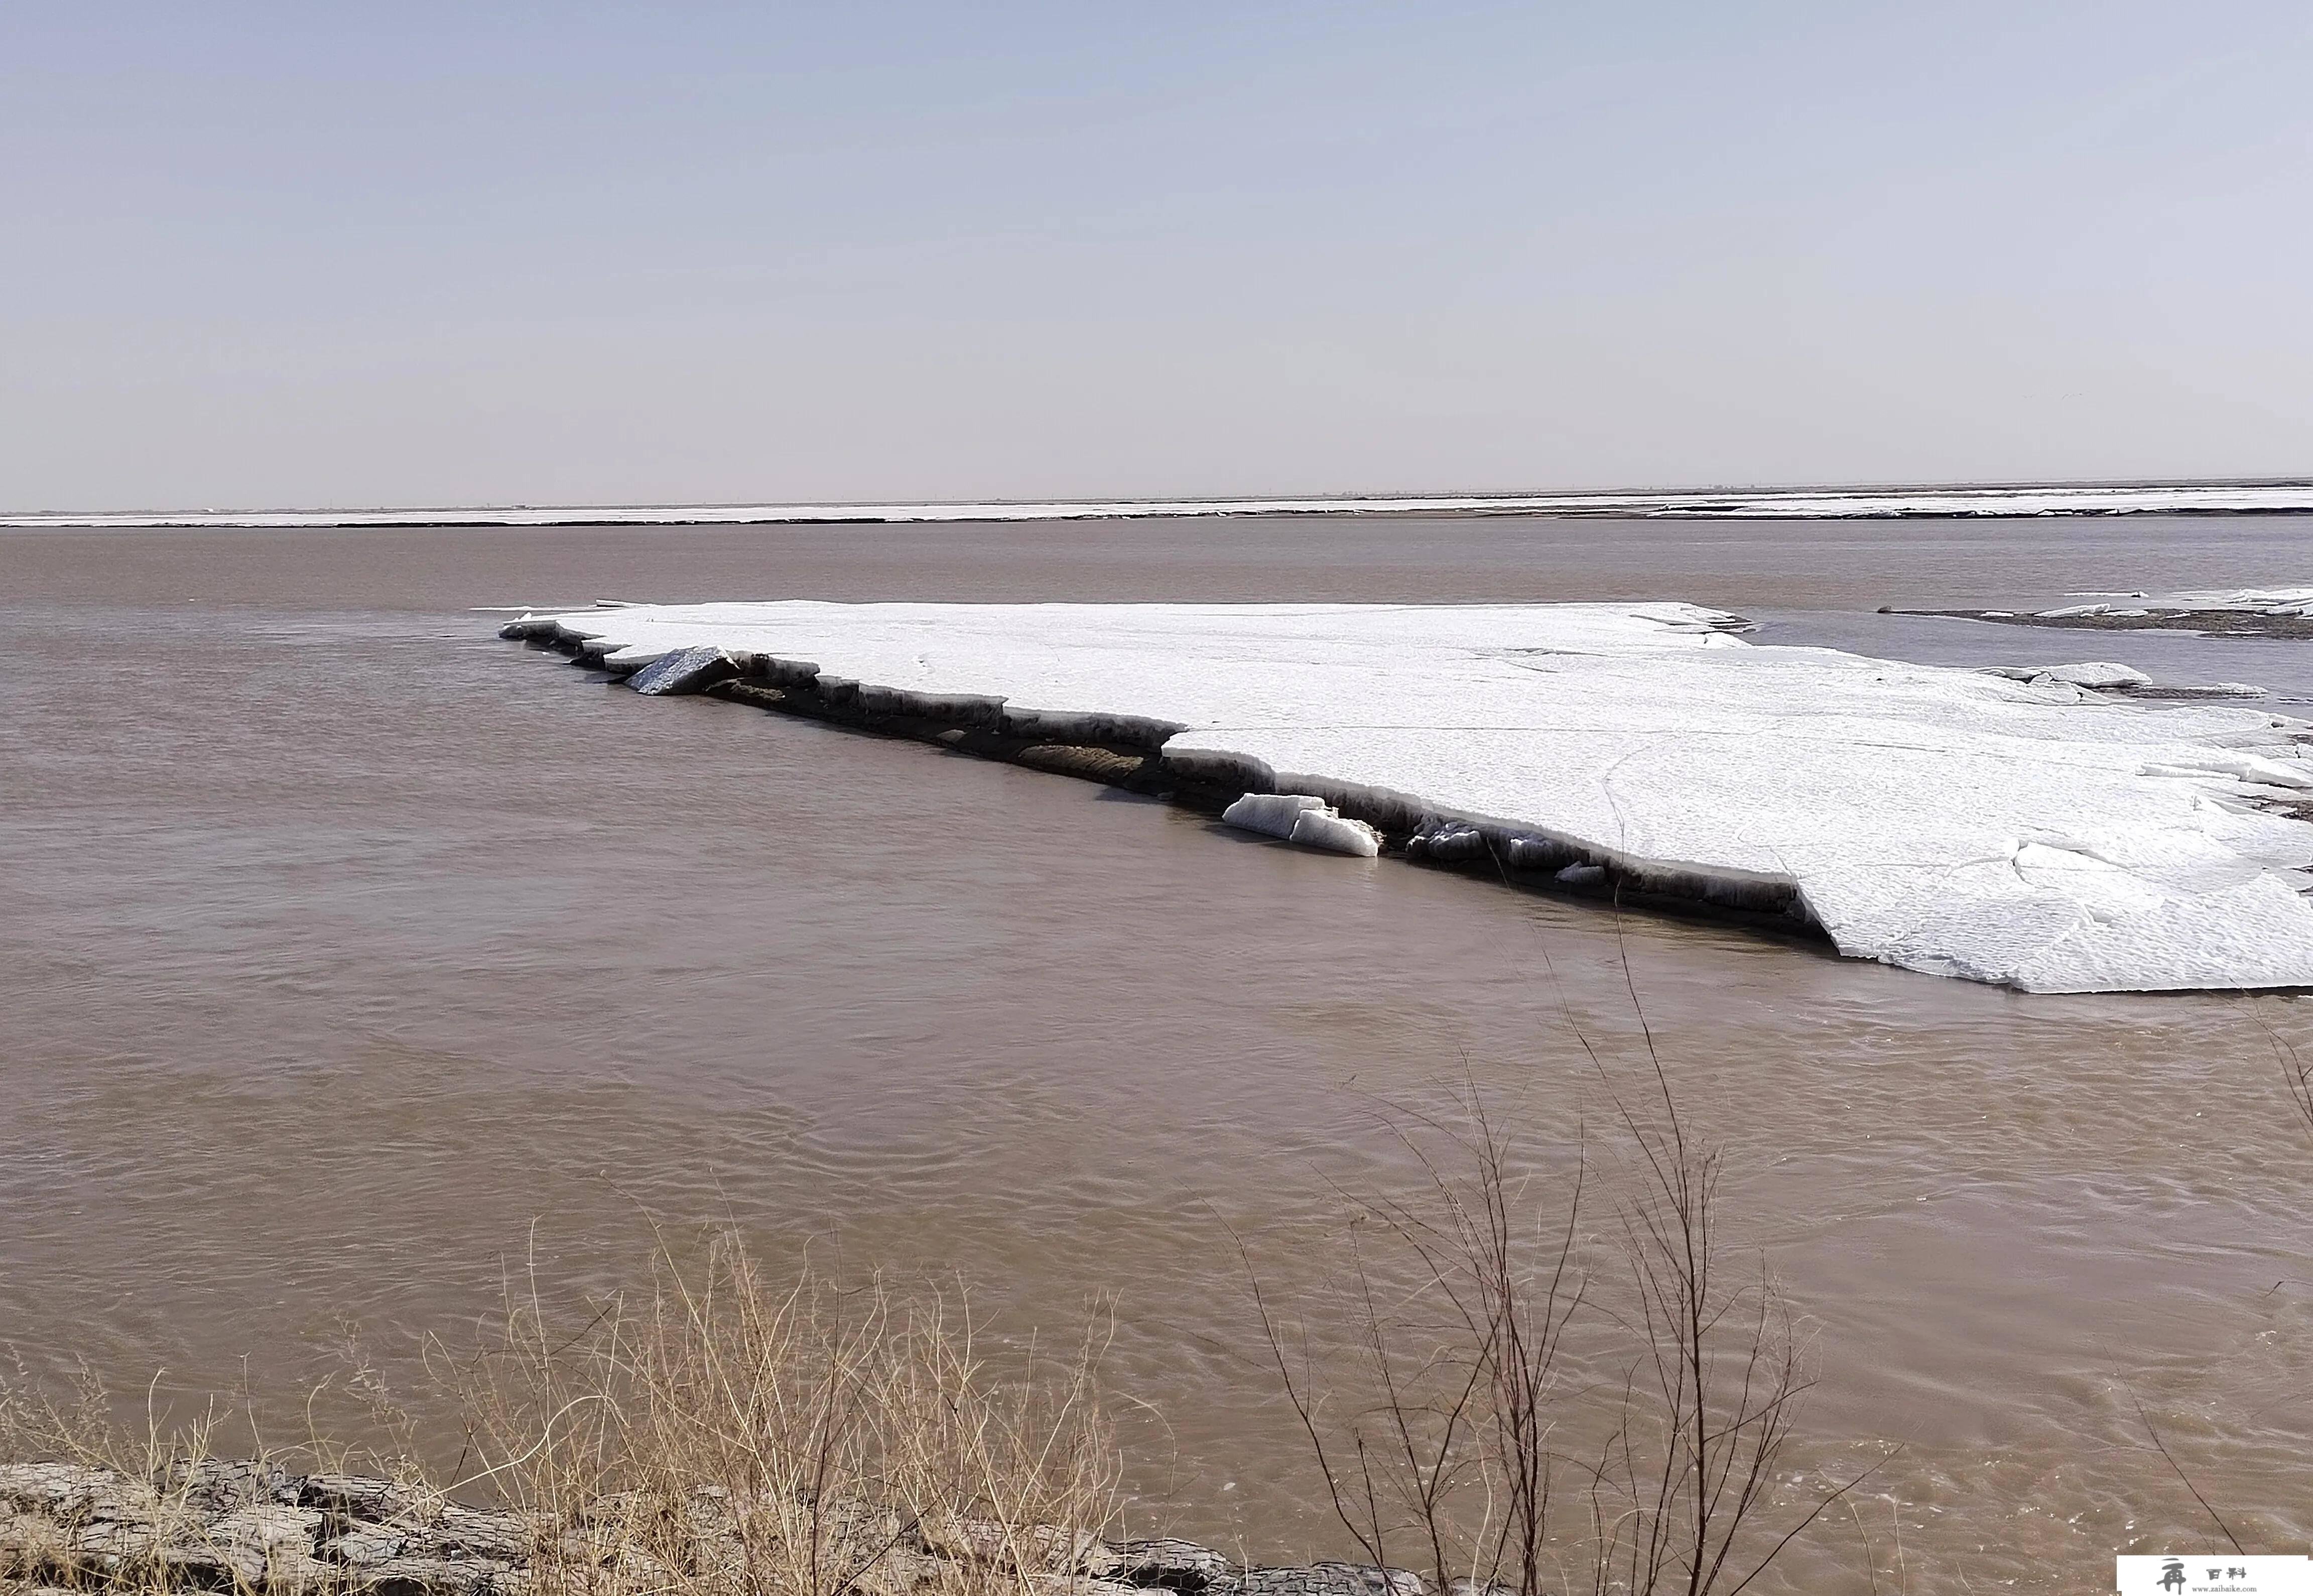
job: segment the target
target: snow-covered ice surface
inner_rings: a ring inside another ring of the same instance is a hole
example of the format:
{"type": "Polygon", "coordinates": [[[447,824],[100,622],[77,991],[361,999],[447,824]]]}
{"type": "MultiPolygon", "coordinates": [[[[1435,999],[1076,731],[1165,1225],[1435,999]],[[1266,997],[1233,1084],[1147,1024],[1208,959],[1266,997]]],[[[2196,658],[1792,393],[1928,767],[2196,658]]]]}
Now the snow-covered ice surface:
{"type": "Polygon", "coordinates": [[[778,662],[778,680],[887,688],[882,701],[934,715],[994,714],[1031,736],[1160,741],[1169,760],[1256,789],[1315,794],[1354,814],[1467,820],[1501,840],[1530,839],[1534,856],[1610,864],[1642,880],[1706,888],[1790,887],[1843,954],[2043,992],[2313,986],[2313,825],[2280,811],[2313,800],[2313,724],[2244,706],[2128,704],[2068,682],[1888,662],[1825,649],[1755,646],[1730,634],[1736,618],[1679,603],[1504,606],[846,604],[785,601],[599,608],[538,618],[529,629],[593,638],[614,664],[638,665],[683,648],[711,647],[778,662]]]}
{"type": "Polygon", "coordinates": [[[993,522],[1253,514],[1519,513],[1551,515],[1777,518],[2032,516],[2077,514],[2313,513],[2313,482],[2160,484],[1750,489],[1738,491],[1568,492],[1520,495],[1429,495],[915,504],[796,504],[533,506],[529,505],[379,509],[233,510],[99,513],[49,512],[0,515],[0,527],[346,527],[412,525],[589,525],[993,522]]]}
{"type": "Polygon", "coordinates": [[[2098,662],[2033,667],[1994,666],[1983,668],[1987,673],[2027,681],[2045,677],[2050,680],[2085,688],[2130,689],[2149,685],[2150,677],[2131,667],[2111,662],[2098,662]]]}

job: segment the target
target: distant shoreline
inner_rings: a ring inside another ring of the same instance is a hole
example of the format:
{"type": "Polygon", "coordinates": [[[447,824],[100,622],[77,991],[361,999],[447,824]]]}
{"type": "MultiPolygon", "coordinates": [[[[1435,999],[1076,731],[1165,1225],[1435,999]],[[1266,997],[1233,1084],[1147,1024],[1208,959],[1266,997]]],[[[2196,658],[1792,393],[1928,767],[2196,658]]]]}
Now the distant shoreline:
{"type": "Polygon", "coordinates": [[[1528,515],[1557,518],[1838,519],[1961,519],[2158,514],[2313,514],[2313,478],[2223,482],[1802,487],[1493,494],[958,502],[881,504],[819,503],[725,504],[526,505],[154,512],[26,512],[0,516],[0,530],[91,530],[752,525],[866,525],[1147,519],[1261,515],[1528,515]]]}

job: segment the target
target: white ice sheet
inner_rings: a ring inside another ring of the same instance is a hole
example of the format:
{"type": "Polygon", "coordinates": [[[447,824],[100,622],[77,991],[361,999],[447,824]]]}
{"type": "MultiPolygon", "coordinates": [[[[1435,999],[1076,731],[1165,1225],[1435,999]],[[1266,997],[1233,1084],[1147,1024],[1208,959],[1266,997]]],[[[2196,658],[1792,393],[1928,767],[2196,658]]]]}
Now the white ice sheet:
{"type": "Polygon", "coordinates": [[[826,676],[929,697],[991,699],[1058,717],[1137,717],[1172,727],[1166,754],[1249,767],[1259,785],[1356,806],[1365,799],[1566,843],[1641,873],[1739,883],[1790,882],[1844,954],[2042,992],[2313,986],[2313,826],[2269,808],[2313,797],[2313,726],[2249,706],[2123,704],[2072,684],[1881,661],[1828,650],[1751,646],[1724,629],[1733,618],[1677,603],[1540,606],[857,605],[787,601],[594,609],[557,616],[565,630],[602,639],[630,663],[701,644],[815,666],[826,676]]]}

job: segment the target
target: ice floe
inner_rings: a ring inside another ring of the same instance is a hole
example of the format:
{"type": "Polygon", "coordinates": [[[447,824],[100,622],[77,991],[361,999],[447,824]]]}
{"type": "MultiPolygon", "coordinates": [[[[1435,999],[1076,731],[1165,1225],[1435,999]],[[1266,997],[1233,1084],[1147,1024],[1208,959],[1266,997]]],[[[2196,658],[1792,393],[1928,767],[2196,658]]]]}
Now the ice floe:
{"type": "Polygon", "coordinates": [[[2026,613],[2004,609],[1881,611],[1886,613],[1967,618],[2021,626],[2115,631],[2164,630],[2221,636],[2313,638],[2313,587],[2292,587],[2185,592],[2153,597],[2141,592],[2124,594],[2075,593],[2068,596],[2080,601],[2026,613]]]}
{"type": "Polygon", "coordinates": [[[2043,679],[2084,688],[2124,690],[2150,685],[2151,679],[2145,673],[2127,666],[2111,662],[2099,662],[2045,666],[1983,668],[1986,673],[2027,681],[2043,679]]]}
{"type": "Polygon", "coordinates": [[[1221,814],[1223,824],[1271,836],[1312,849],[1363,857],[1376,857],[1380,850],[1380,835],[1372,825],[1341,816],[1321,798],[1298,794],[1248,793],[1234,801],[1221,814]]]}
{"type": "Polygon", "coordinates": [[[2291,618],[2313,618],[2313,588],[2248,589],[2179,593],[2155,598],[2141,592],[2126,596],[2134,602],[2125,604],[2095,601],[2057,607],[2033,612],[2029,618],[2039,620],[2069,620],[2104,617],[2124,618],[2229,613],[2291,618]]]}
{"type": "Polygon", "coordinates": [[[674,696],[698,692],[716,681],[728,679],[736,673],[732,662],[722,649],[708,646],[696,646],[675,651],[657,659],[628,679],[628,685],[646,696],[674,696]]]}
{"type": "MultiPolygon", "coordinates": [[[[2238,611],[2274,616],[2300,617],[2313,616],[2313,586],[2281,589],[2246,589],[2181,593],[2150,601],[2157,609],[2170,611],[2238,611]]],[[[2134,599],[2146,600],[2149,595],[2134,594],[2134,599]]]]}
{"type": "Polygon", "coordinates": [[[630,670],[694,649],[716,651],[756,680],[862,706],[1039,738],[1161,750],[1166,767],[1249,793],[1306,795],[1447,859],[1473,855],[1472,833],[1505,864],[1581,888],[1613,881],[1730,902],[1796,900],[1846,955],[2043,992],[2313,986],[2313,725],[2249,706],[2130,703],[2062,677],[2114,678],[2116,667],[2010,676],[1744,642],[1734,618],[1677,602],[1514,606],[844,604],[800,601],[603,608],[517,619],[506,633],[585,641],[585,658],[630,670]]]}

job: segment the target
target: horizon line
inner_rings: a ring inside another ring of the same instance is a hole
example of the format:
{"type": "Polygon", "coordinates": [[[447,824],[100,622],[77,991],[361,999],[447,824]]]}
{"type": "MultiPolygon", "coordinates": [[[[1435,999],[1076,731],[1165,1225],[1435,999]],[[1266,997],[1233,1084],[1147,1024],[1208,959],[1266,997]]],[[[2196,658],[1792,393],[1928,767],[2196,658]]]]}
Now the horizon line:
{"type": "Polygon", "coordinates": [[[1088,496],[870,501],[833,499],[541,504],[515,502],[459,504],[138,510],[31,510],[0,513],[0,527],[19,529],[338,526],[861,523],[1034,519],[1119,519],[1258,513],[1386,514],[1513,513],[1583,514],[1741,516],[1748,507],[1770,515],[1855,516],[2187,513],[2282,513],[2313,512],[2313,477],[1715,485],[1651,487],[1210,495],[1135,497],[1088,496]],[[1937,501],[2003,498],[2018,504],[1956,505],[1937,501]],[[2080,503],[2032,503],[2046,495],[2080,503]],[[1825,501],[1810,510],[1790,501],[1825,501]]]}

